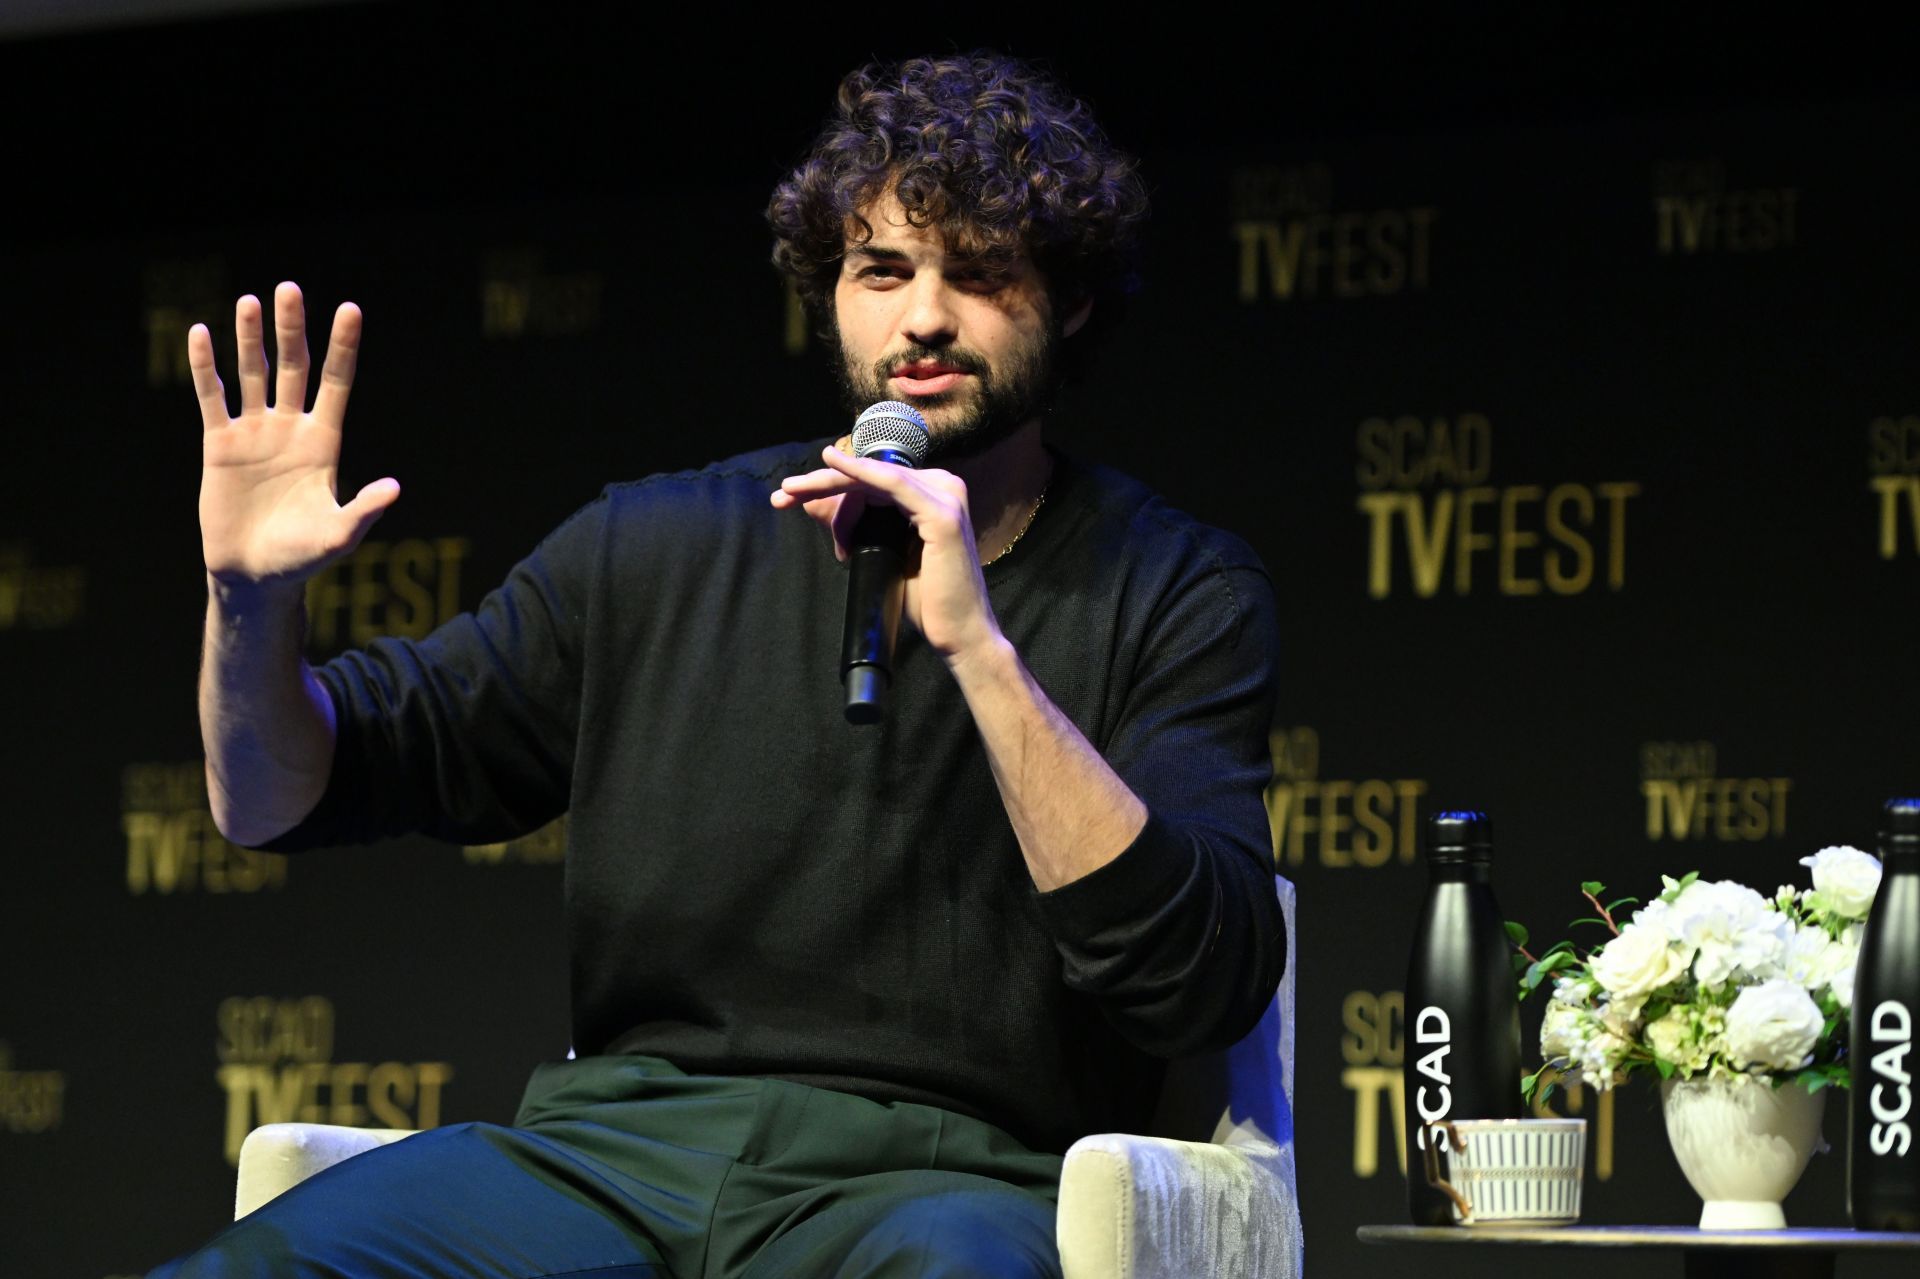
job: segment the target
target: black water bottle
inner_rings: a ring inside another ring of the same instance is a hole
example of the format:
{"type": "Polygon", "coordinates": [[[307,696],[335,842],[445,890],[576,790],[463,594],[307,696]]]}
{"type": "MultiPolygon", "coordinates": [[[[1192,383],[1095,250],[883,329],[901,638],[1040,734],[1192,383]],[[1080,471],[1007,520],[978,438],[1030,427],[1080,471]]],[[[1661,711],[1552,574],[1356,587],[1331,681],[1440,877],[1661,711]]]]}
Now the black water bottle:
{"type": "Polygon", "coordinates": [[[1483,812],[1452,811],[1433,814],[1427,825],[1427,856],[1431,880],[1416,926],[1405,990],[1404,1069],[1409,1196],[1412,1221],[1417,1225],[1445,1225],[1453,1222],[1449,1197],[1426,1182],[1424,1159],[1427,1126],[1441,1119],[1519,1118],[1522,1112],[1518,1001],[1505,925],[1491,886],[1491,821],[1483,812]]]}
{"type": "Polygon", "coordinates": [[[1867,920],[1857,967],[1850,1027],[1851,1090],[1848,1177],[1850,1216],[1856,1230],[1920,1231],[1920,1107],[1915,1104],[1920,1088],[1914,1044],[1915,1022],[1920,1016],[1920,799],[1890,799],[1884,807],[1879,846],[1883,875],[1867,920]]]}

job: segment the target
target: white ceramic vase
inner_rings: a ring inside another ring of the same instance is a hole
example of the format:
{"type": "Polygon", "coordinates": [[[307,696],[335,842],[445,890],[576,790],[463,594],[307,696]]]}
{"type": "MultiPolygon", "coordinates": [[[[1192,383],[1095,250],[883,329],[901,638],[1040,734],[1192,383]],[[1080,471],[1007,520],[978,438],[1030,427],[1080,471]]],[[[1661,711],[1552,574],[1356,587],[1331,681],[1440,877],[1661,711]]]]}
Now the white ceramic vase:
{"type": "Polygon", "coordinates": [[[1662,1085],[1663,1111],[1669,1140],[1682,1171],[1704,1202],[1699,1225],[1702,1230],[1782,1229],[1787,1223],[1780,1203],[1799,1180],[1812,1152],[1820,1145],[1825,1092],[1813,1093],[1793,1082],[1776,1088],[1763,1079],[1702,1079],[1665,1081],[1662,1085]]]}

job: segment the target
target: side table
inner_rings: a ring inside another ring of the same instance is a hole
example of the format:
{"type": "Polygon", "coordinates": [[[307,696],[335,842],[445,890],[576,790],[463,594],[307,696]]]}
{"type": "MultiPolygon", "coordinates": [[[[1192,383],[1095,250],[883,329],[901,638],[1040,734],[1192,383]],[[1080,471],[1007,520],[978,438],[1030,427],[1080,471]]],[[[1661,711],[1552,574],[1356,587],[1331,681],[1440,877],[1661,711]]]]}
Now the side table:
{"type": "Polygon", "coordinates": [[[1682,1252],[1685,1279],[1833,1279],[1836,1255],[1841,1252],[1920,1252],[1920,1233],[1855,1231],[1848,1229],[1795,1229],[1752,1231],[1702,1231],[1693,1227],[1617,1226],[1517,1227],[1423,1227],[1407,1225],[1362,1225],[1356,1231],[1360,1242],[1377,1245],[1410,1245],[1489,1248],[1536,1247],[1599,1249],[1676,1250],[1682,1252]]]}

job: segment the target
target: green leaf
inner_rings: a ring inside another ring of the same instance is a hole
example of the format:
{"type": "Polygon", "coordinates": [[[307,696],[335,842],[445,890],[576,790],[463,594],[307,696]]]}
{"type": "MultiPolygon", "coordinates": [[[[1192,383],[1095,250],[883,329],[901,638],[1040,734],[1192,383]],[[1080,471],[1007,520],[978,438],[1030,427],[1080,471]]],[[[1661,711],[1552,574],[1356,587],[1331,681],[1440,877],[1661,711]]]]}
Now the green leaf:
{"type": "Polygon", "coordinates": [[[1581,886],[1583,892],[1590,895],[1597,897],[1605,888],[1604,884],[1599,881],[1584,881],[1581,886]]]}
{"type": "Polygon", "coordinates": [[[1664,1059],[1655,1057],[1653,1063],[1663,1080],[1672,1078],[1678,1067],[1664,1059]]]}
{"type": "Polygon", "coordinates": [[[1597,917],[1584,917],[1579,919],[1573,920],[1570,926],[1577,926],[1583,924],[1593,924],[1606,926],[1606,921],[1597,917]]]}
{"type": "Polygon", "coordinates": [[[1662,893],[1659,900],[1670,903],[1674,900],[1688,887],[1698,880],[1698,870],[1689,872],[1680,879],[1676,881],[1662,893]]]}
{"type": "Polygon", "coordinates": [[[1544,952],[1540,958],[1544,959],[1558,953],[1574,954],[1574,944],[1569,940],[1561,940],[1544,952]]]}
{"type": "Polygon", "coordinates": [[[1806,1087],[1810,1093],[1817,1093],[1826,1087],[1849,1088],[1851,1083],[1850,1070],[1845,1064],[1832,1062],[1802,1070],[1792,1076],[1775,1076],[1774,1081],[1776,1088],[1790,1079],[1806,1087]]]}
{"type": "Polygon", "coordinates": [[[1640,899],[1636,897],[1623,897],[1606,904],[1605,908],[1610,914],[1623,905],[1640,905],[1640,899]]]}
{"type": "Polygon", "coordinates": [[[1578,962],[1570,952],[1561,951],[1552,953],[1530,964],[1521,978],[1521,999],[1529,996],[1556,970],[1578,962]]]}
{"type": "Polygon", "coordinates": [[[1505,928],[1510,941],[1516,946],[1525,947],[1528,943],[1530,934],[1524,926],[1514,921],[1505,921],[1505,928]]]}

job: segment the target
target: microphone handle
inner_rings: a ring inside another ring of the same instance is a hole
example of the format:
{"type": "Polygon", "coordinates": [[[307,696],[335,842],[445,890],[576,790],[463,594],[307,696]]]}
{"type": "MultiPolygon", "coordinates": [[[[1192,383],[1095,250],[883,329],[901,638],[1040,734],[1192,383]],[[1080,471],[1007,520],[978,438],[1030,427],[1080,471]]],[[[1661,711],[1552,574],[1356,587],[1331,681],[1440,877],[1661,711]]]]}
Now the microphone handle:
{"type": "Polygon", "coordinates": [[[852,724],[872,724],[882,719],[903,597],[906,543],[910,530],[905,515],[894,505],[868,506],[853,529],[841,666],[846,695],[845,716],[852,724]]]}

